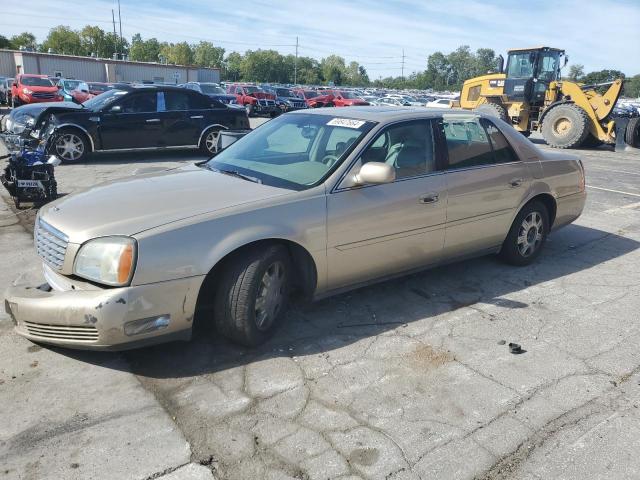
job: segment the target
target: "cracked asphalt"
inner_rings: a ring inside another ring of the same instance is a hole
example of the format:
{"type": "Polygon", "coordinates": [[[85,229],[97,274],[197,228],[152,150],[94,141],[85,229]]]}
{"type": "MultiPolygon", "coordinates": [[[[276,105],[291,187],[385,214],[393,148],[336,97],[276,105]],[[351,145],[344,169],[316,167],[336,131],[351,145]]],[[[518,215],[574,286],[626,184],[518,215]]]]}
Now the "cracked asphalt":
{"type": "MultiPolygon", "coordinates": [[[[515,269],[487,256],[360,289],[313,304],[294,304],[283,327],[270,342],[255,350],[240,348],[220,338],[199,337],[188,343],[175,343],[121,354],[71,351],[37,346],[13,334],[9,318],[0,312],[0,479],[82,478],[251,479],[629,479],[640,478],[640,220],[640,153],[615,153],[605,147],[580,153],[587,171],[588,203],[581,219],[551,236],[542,255],[533,266],[515,269]],[[509,353],[509,342],[521,343],[524,354],[509,353]]],[[[0,203],[0,288],[37,278],[40,266],[30,239],[34,211],[15,212],[5,195],[0,203]]],[[[201,158],[190,152],[166,154],[102,155],[83,165],[61,166],[55,171],[64,194],[153,165],[171,166],[201,158]]]]}

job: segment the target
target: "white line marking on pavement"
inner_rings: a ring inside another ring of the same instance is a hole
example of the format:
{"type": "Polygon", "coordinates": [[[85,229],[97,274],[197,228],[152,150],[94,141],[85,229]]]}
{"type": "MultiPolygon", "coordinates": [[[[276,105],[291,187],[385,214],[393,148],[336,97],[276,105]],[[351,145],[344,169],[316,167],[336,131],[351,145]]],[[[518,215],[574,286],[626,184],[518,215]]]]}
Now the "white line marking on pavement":
{"type": "Polygon", "coordinates": [[[629,204],[624,206],[612,208],[612,209],[605,210],[604,213],[612,213],[617,212],[621,210],[632,209],[640,208],[640,202],[636,202],[636,203],[629,204]]]}
{"type": "Polygon", "coordinates": [[[588,185],[586,185],[587,188],[591,188],[593,189],[605,191],[622,194],[636,197],[640,198],[640,194],[638,193],[633,193],[610,189],[588,185]]]}

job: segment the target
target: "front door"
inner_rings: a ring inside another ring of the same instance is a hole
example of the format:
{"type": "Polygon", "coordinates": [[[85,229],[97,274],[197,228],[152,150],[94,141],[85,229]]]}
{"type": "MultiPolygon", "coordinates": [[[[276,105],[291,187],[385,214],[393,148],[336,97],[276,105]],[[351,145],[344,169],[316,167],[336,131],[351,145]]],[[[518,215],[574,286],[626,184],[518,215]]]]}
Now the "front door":
{"type": "Polygon", "coordinates": [[[504,136],[493,123],[476,115],[444,115],[440,130],[446,144],[448,155],[447,169],[445,177],[448,194],[447,221],[445,233],[444,257],[451,258],[501,246],[507,234],[516,209],[525,199],[530,182],[530,178],[524,165],[513,150],[504,136]]]}
{"type": "Polygon", "coordinates": [[[108,111],[101,115],[100,128],[101,143],[103,150],[158,147],[162,132],[162,123],[157,110],[157,91],[151,91],[132,92],[118,102],[113,104],[108,111]],[[113,107],[119,107],[119,111],[113,111],[113,107]]]}
{"type": "Polygon", "coordinates": [[[447,196],[443,175],[436,166],[433,133],[430,121],[422,120],[395,124],[382,131],[379,135],[362,154],[347,176],[334,192],[328,195],[328,288],[333,289],[391,275],[423,266],[438,261],[443,246],[447,196]],[[370,161],[385,162],[396,169],[396,180],[388,184],[356,186],[349,185],[350,180],[363,164],[370,161]]]}

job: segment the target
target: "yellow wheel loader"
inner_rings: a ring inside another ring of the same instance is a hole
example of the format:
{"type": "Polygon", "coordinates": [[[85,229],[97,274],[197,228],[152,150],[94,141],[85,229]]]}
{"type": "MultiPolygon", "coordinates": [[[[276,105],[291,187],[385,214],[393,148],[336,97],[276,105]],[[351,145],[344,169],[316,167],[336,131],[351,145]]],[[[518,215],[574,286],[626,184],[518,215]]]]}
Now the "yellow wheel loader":
{"type": "MultiPolygon", "coordinates": [[[[501,118],[526,136],[535,131],[539,131],[550,146],[558,148],[591,147],[606,143],[615,144],[615,122],[610,116],[623,87],[622,79],[595,85],[585,85],[561,79],[561,61],[564,56],[564,67],[568,60],[563,50],[546,47],[531,48],[510,50],[505,70],[503,57],[499,55],[497,68],[499,72],[470,79],[464,82],[459,102],[453,102],[452,106],[473,110],[501,118]],[[597,90],[608,86],[605,93],[601,94],[597,90]]],[[[626,130],[627,143],[636,147],[640,123],[639,119],[631,119],[626,130]]]]}

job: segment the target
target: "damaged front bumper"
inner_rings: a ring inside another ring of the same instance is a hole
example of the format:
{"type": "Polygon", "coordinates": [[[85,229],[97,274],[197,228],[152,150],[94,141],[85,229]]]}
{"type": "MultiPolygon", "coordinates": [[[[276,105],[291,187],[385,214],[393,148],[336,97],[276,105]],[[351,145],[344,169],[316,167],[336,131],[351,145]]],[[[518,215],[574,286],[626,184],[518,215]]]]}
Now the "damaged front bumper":
{"type": "Polygon", "coordinates": [[[190,340],[198,292],[204,277],[195,277],[143,285],[118,288],[101,288],[91,284],[61,276],[45,266],[45,276],[47,283],[38,287],[32,286],[18,286],[10,288],[5,295],[5,309],[15,324],[15,332],[35,342],[81,349],[102,350],[122,350],[175,340],[190,340]]]}

